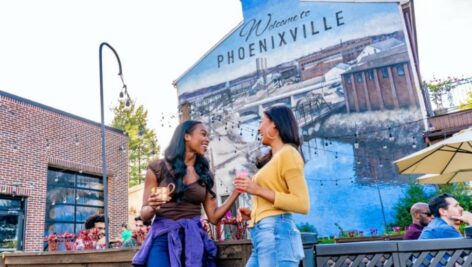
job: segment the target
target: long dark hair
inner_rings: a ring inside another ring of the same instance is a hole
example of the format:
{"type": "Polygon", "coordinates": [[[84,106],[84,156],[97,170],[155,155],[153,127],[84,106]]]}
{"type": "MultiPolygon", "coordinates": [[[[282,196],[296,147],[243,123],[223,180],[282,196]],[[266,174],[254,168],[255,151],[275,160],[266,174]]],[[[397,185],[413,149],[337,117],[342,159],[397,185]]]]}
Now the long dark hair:
{"type": "MultiPolygon", "coordinates": [[[[296,119],[291,109],[284,105],[274,105],[263,112],[275,125],[284,144],[289,144],[295,147],[300,153],[303,159],[302,148],[301,150],[302,140],[299,134],[298,124],[296,119]]],[[[272,151],[269,151],[267,154],[261,157],[256,160],[256,167],[261,168],[272,158],[272,151]]]]}
{"type": "MultiPolygon", "coordinates": [[[[166,149],[164,155],[166,161],[171,165],[176,183],[176,190],[173,198],[179,202],[182,198],[184,193],[187,189],[183,181],[187,171],[187,168],[185,164],[185,155],[186,149],[185,138],[185,134],[191,134],[197,125],[203,123],[199,121],[188,120],[178,125],[178,126],[175,130],[169,145],[166,149]]],[[[207,191],[215,198],[216,194],[212,190],[214,183],[213,177],[209,169],[209,165],[208,161],[204,156],[197,154],[194,168],[199,177],[197,181],[200,184],[206,187],[207,191]]]]}

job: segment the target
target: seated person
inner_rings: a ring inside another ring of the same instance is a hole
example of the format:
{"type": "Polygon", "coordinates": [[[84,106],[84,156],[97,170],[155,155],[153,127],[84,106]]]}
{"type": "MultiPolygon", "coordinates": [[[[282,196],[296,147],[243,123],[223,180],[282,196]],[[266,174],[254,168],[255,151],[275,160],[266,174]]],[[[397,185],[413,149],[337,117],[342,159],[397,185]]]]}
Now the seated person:
{"type": "Polygon", "coordinates": [[[138,216],[134,218],[135,222],[135,230],[133,230],[132,237],[127,241],[123,243],[122,247],[128,247],[128,248],[132,247],[141,246],[148,232],[148,228],[151,224],[151,222],[149,221],[143,221],[141,217],[139,216],[138,216]]]}
{"type": "Polygon", "coordinates": [[[457,225],[463,222],[468,224],[472,224],[472,213],[464,210],[453,196],[449,194],[441,194],[441,195],[434,197],[429,203],[430,210],[435,217],[423,230],[419,238],[420,239],[454,238],[461,238],[462,236],[458,229],[457,225]]]}
{"type": "Polygon", "coordinates": [[[106,248],[105,229],[105,219],[104,215],[100,214],[95,214],[87,218],[84,225],[85,226],[85,230],[81,232],[76,240],[76,245],[78,250],[87,249],[101,249],[106,248]],[[96,245],[92,248],[88,247],[88,244],[84,244],[84,241],[96,241],[96,245]]]}
{"type": "Polygon", "coordinates": [[[408,226],[403,238],[405,240],[414,240],[418,239],[424,227],[428,225],[432,219],[432,214],[427,203],[422,202],[418,202],[413,204],[410,210],[410,212],[412,219],[412,223],[408,226]]]}

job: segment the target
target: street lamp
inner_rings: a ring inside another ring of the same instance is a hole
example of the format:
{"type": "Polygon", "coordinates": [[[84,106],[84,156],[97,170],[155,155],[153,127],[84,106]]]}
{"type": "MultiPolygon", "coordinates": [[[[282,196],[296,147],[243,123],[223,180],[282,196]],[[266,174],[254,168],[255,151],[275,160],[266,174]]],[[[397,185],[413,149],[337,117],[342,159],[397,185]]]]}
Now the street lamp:
{"type": "Polygon", "coordinates": [[[130,98],[128,93],[126,84],[124,82],[121,64],[120,58],[114,48],[106,42],[102,42],[99,47],[99,65],[100,87],[100,94],[101,116],[101,128],[102,150],[102,179],[104,191],[104,209],[105,225],[105,229],[106,247],[109,248],[109,231],[108,208],[108,198],[107,173],[106,150],[105,125],[104,122],[104,107],[103,84],[103,78],[102,55],[102,48],[105,46],[109,48],[114,54],[118,62],[119,68],[119,72],[118,74],[120,77],[123,85],[122,90],[120,93],[120,97],[126,95],[127,99],[126,102],[126,106],[130,106],[130,98]]]}

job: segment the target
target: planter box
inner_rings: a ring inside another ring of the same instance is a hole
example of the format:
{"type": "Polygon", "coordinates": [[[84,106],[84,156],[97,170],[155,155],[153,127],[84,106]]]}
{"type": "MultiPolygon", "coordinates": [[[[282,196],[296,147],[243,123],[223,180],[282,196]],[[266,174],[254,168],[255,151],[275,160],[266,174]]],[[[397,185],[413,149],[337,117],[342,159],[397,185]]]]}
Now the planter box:
{"type": "Polygon", "coordinates": [[[5,267],[29,266],[46,267],[51,266],[58,267],[76,267],[80,266],[95,267],[108,267],[115,266],[120,267],[124,266],[128,267],[131,266],[131,260],[138,249],[109,249],[107,250],[90,250],[69,252],[65,251],[57,252],[24,252],[6,253],[2,254],[3,263],[5,267]]]}
{"type": "MultiPolygon", "coordinates": [[[[82,251],[40,252],[23,252],[3,253],[0,263],[0,267],[19,267],[26,266],[49,267],[126,267],[131,266],[131,261],[138,248],[130,248],[128,249],[89,250],[82,251]]],[[[244,267],[251,253],[251,244],[250,240],[229,240],[225,241],[217,242],[218,249],[217,266],[228,267],[244,267]]]]}
{"type": "Polygon", "coordinates": [[[382,236],[374,236],[356,237],[336,238],[335,241],[337,243],[344,243],[359,242],[374,241],[378,241],[397,240],[401,240],[403,239],[403,235],[386,235],[382,236]]]}

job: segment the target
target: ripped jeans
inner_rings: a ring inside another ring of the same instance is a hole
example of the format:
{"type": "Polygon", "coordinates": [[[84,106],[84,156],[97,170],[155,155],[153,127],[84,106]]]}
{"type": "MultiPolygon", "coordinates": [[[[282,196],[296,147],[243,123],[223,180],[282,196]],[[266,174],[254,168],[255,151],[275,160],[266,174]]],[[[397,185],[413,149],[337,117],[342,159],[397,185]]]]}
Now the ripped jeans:
{"type": "Polygon", "coordinates": [[[290,213],[267,217],[257,223],[251,228],[249,230],[251,236],[252,248],[252,253],[245,267],[297,267],[299,263],[304,257],[304,253],[301,235],[292,218],[290,213]]]}

